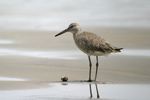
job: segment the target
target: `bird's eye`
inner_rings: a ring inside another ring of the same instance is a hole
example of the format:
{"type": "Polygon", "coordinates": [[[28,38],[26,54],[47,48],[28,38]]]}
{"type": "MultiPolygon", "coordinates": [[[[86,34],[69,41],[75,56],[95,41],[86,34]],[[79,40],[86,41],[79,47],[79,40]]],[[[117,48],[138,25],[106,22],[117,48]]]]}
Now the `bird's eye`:
{"type": "Polygon", "coordinates": [[[71,25],[71,28],[75,26],[73,25],[71,25]]]}

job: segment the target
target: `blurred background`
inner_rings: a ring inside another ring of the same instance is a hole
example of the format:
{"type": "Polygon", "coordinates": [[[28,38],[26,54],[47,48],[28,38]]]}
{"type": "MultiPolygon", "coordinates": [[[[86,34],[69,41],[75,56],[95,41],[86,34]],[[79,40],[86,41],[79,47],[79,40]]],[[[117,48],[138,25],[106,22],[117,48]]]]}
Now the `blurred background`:
{"type": "Polygon", "coordinates": [[[66,26],[67,28],[70,23],[75,22],[82,26],[87,28],[90,27],[96,27],[101,28],[99,27],[122,28],[150,28],[150,0],[0,0],[0,30],[39,30],[54,31],[62,29],[66,26]]]}

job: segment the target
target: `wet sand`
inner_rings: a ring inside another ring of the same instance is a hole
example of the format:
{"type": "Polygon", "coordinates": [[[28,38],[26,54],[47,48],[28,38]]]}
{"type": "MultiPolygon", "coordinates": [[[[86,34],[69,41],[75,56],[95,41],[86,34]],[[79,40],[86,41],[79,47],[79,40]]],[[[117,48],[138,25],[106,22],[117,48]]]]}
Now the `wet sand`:
{"type": "MultiPolygon", "coordinates": [[[[86,92],[89,87],[89,83],[80,82],[80,80],[87,80],[89,71],[88,62],[87,56],[79,50],[75,45],[71,33],[66,34],[56,38],[53,36],[59,32],[49,32],[41,31],[37,32],[29,31],[1,31],[0,34],[0,70],[0,92],[5,95],[1,96],[3,100],[7,100],[9,99],[6,95],[10,95],[12,94],[12,98],[17,95],[12,92],[20,93],[21,98],[26,99],[26,97],[42,100],[53,99],[70,99],[65,92],[69,92],[62,89],[67,88],[74,87],[78,88],[69,90],[71,96],[75,99],[90,99],[89,91],[86,92]],[[62,85],[60,80],[61,76],[68,76],[69,80],[67,86],[62,85]],[[38,96],[38,92],[34,92],[32,96],[30,91],[42,91],[44,88],[42,95],[38,96]],[[16,78],[23,79],[26,81],[16,80],[11,80],[7,78],[16,78]],[[85,92],[85,94],[78,95],[77,91],[81,92],[85,92]],[[82,90],[80,84],[87,88],[82,90]],[[56,98],[60,93],[62,90],[60,98],[56,98]],[[24,95],[24,91],[28,92],[24,95]],[[51,93],[55,90],[54,94],[51,93]],[[3,79],[6,77],[6,80],[3,79]],[[58,90],[53,89],[57,88],[58,90]],[[49,94],[46,93],[49,92],[49,94]]],[[[147,50],[149,56],[150,45],[149,35],[150,30],[146,29],[104,29],[106,28],[98,29],[90,29],[88,28],[83,30],[91,31],[103,37],[112,44],[119,47],[123,47],[124,51],[128,51],[127,53],[122,51],[122,53],[118,54],[113,54],[108,57],[99,57],[99,70],[97,79],[97,83],[99,90],[102,95],[102,99],[106,100],[117,99],[136,99],[134,95],[136,95],[138,89],[141,90],[140,93],[144,92],[145,89],[149,88],[150,80],[150,63],[149,61],[150,57],[140,51],[147,50]],[[124,96],[120,97],[115,96],[115,97],[110,96],[111,92],[110,93],[109,84],[112,92],[117,94],[121,90],[120,96],[123,95],[123,90],[127,88],[131,88],[132,93],[136,93],[131,97],[125,98],[124,96]],[[130,51],[134,52],[139,50],[139,54],[136,55],[136,52],[133,56],[130,51]],[[103,87],[105,89],[99,89],[103,87]]],[[[92,61],[93,65],[92,70],[92,78],[94,78],[95,72],[95,57],[92,57],[92,61]]],[[[16,99],[20,100],[19,95],[16,99]]],[[[146,93],[147,98],[145,99],[150,98],[146,93]]],[[[97,95],[95,91],[93,95],[97,95]]],[[[149,92],[150,91],[146,90],[145,91],[149,92]]]]}

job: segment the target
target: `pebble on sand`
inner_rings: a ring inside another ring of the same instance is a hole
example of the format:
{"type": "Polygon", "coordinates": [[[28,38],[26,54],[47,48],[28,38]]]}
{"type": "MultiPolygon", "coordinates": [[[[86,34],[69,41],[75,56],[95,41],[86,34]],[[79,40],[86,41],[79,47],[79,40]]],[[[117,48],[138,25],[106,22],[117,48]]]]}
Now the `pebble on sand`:
{"type": "Polygon", "coordinates": [[[68,79],[68,77],[64,76],[62,76],[61,79],[63,81],[67,81],[68,79]]]}

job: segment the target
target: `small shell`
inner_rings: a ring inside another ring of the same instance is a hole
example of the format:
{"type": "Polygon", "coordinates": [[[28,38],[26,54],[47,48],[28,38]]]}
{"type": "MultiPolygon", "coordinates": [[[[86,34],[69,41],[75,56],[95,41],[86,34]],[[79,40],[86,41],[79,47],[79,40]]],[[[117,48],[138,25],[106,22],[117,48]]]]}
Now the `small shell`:
{"type": "Polygon", "coordinates": [[[61,79],[63,81],[67,81],[68,79],[68,77],[64,76],[62,76],[61,79]]]}

